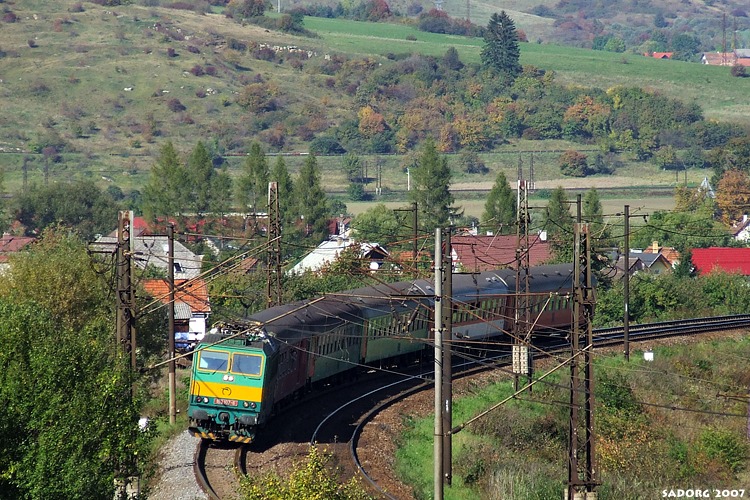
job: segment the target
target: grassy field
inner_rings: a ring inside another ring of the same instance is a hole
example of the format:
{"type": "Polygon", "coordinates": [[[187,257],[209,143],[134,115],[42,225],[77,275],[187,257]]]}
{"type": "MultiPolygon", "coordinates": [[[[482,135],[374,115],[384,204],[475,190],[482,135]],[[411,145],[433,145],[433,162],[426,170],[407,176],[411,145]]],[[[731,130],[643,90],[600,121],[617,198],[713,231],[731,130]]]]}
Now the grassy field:
{"type": "MultiPolygon", "coordinates": [[[[619,356],[600,355],[595,358],[596,392],[597,471],[602,483],[597,489],[600,500],[636,500],[659,497],[661,489],[689,483],[693,488],[741,488],[749,482],[746,434],[746,402],[718,396],[716,389],[734,387],[741,392],[746,389],[737,377],[744,373],[744,356],[750,346],[747,339],[655,348],[653,362],[643,361],[642,352],[634,351],[629,364],[619,356]]],[[[508,498],[560,498],[567,478],[566,462],[568,421],[567,376],[558,372],[536,385],[532,395],[524,394],[493,411],[453,437],[453,483],[445,492],[445,499],[508,498]]],[[[416,498],[429,498],[432,490],[433,417],[416,419],[408,415],[404,417],[407,430],[397,452],[396,466],[402,478],[415,487],[416,498]]],[[[453,425],[459,425],[512,394],[513,386],[505,374],[497,374],[498,382],[487,387],[471,387],[468,395],[453,400],[453,425]]],[[[552,367],[537,368],[539,374],[552,367]]]]}
{"type": "MultiPolygon", "coordinates": [[[[234,22],[219,14],[203,15],[181,10],[125,5],[113,9],[85,3],[83,12],[75,12],[73,0],[52,3],[30,0],[7,5],[20,17],[17,23],[2,23],[0,90],[4,110],[0,117],[0,166],[4,171],[4,191],[16,192],[26,179],[27,184],[91,178],[104,187],[114,184],[126,191],[143,187],[160,146],[169,138],[185,156],[199,138],[209,141],[238,124],[248,124],[242,137],[231,137],[228,141],[247,141],[272,124],[254,123],[254,118],[234,103],[234,94],[254,77],[277,85],[287,110],[301,116],[320,116],[332,123],[350,113],[350,103],[320,83],[324,76],[297,71],[289,65],[262,61],[226,47],[226,40],[296,46],[314,51],[313,63],[332,53],[380,58],[390,53],[420,53],[442,56],[449,47],[456,47],[463,61],[478,62],[482,40],[420,32],[406,25],[305,18],[306,27],[319,34],[319,38],[301,38],[234,22]],[[56,139],[66,141],[73,152],[63,154],[59,163],[29,153],[35,144],[56,139]],[[194,76],[190,70],[197,65],[215,67],[215,75],[194,76]],[[173,112],[168,109],[173,98],[185,106],[185,111],[173,112]],[[22,168],[25,156],[31,158],[25,173],[22,168]],[[166,35],[178,31],[183,40],[166,35]],[[211,93],[199,98],[199,92],[209,89],[211,93]]],[[[643,57],[533,43],[521,45],[522,62],[555,71],[558,80],[571,85],[641,85],[676,98],[699,102],[708,117],[750,123],[747,95],[750,91],[750,79],[731,78],[727,69],[670,61],[659,61],[643,57]]],[[[499,170],[514,180],[519,156],[527,167],[533,154],[538,189],[591,187],[674,186],[674,179],[648,165],[625,165],[616,176],[579,180],[561,178],[555,163],[559,150],[581,149],[582,145],[563,141],[516,141],[482,157],[491,172],[485,175],[464,174],[453,156],[455,196],[471,216],[481,212],[480,195],[491,187],[499,170]]],[[[383,186],[387,202],[401,198],[406,185],[403,156],[384,157],[383,186]]],[[[325,189],[341,197],[348,186],[341,169],[341,157],[320,157],[325,189]]],[[[284,147],[284,151],[305,151],[308,145],[292,137],[284,147]]],[[[229,175],[238,175],[242,159],[228,157],[229,175]]],[[[655,202],[653,197],[634,196],[626,199],[633,206],[655,202]]],[[[288,163],[294,174],[305,157],[289,156],[288,163]]],[[[689,183],[696,184],[703,178],[703,172],[689,172],[689,183]]],[[[510,2],[508,9],[525,7],[524,1],[510,2]]],[[[669,206],[669,197],[656,205],[669,206]]],[[[350,205],[356,214],[360,205],[350,205]]]]}
{"type": "MultiPolygon", "coordinates": [[[[521,62],[557,72],[559,81],[573,85],[607,88],[618,85],[630,85],[651,89],[672,97],[700,103],[708,118],[741,122],[750,124],[750,105],[745,97],[750,90],[750,79],[733,78],[727,68],[677,61],[664,61],[633,54],[623,54],[547,44],[521,43],[521,62]]],[[[380,26],[362,22],[316,18],[306,18],[306,26],[319,34],[332,49],[361,54],[413,53],[417,52],[441,57],[450,46],[455,47],[464,61],[478,62],[483,40],[421,32],[409,26],[395,25],[380,26]],[[416,41],[405,40],[407,36],[416,37],[416,41]]]]}

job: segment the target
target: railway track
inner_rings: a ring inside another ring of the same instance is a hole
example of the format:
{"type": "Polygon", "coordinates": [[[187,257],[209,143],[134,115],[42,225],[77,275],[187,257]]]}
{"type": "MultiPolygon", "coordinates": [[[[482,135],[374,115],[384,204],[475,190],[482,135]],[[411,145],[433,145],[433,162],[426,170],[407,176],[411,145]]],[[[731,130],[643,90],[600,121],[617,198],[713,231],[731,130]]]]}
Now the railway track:
{"type": "Polygon", "coordinates": [[[224,498],[236,498],[237,474],[246,474],[246,459],[248,450],[246,445],[233,444],[217,445],[206,440],[200,440],[196,450],[196,455],[194,463],[194,472],[199,485],[211,500],[220,500],[224,498]]]}
{"type": "MultiPolygon", "coordinates": [[[[688,335],[696,335],[721,331],[750,328],[750,315],[733,315],[727,316],[678,320],[638,325],[634,325],[629,328],[629,338],[631,342],[641,342],[651,340],[688,335]]],[[[372,408],[357,422],[349,442],[349,451],[353,462],[361,475],[374,491],[378,492],[383,498],[397,500],[397,498],[384,491],[368,472],[360,460],[357,447],[359,440],[366,425],[381,411],[422,390],[432,390],[433,384],[425,383],[389,398],[372,408]]],[[[595,347],[603,347],[622,344],[624,339],[624,327],[619,327],[595,329],[593,333],[595,347]]],[[[489,370],[493,366],[484,366],[456,371],[455,378],[465,377],[478,372],[489,370]]],[[[558,343],[545,348],[549,353],[570,350],[570,345],[566,343],[558,343]]],[[[494,360],[494,367],[508,366],[511,362],[510,356],[504,356],[494,360]]]]}
{"type": "MultiPolygon", "coordinates": [[[[381,489],[359,458],[358,445],[364,428],[378,413],[412,395],[433,388],[433,382],[423,380],[432,378],[432,372],[419,368],[411,378],[394,377],[390,380],[379,377],[357,381],[358,396],[354,397],[341,390],[326,391],[326,397],[306,400],[305,405],[313,402],[319,416],[314,423],[289,408],[273,422],[285,432],[274,440],[267,441],[269,432],[261,434],[260,442],[252,444],[253,452],[245,446],[216,446],[201,442],[196,450],[195,473],[200,485],[211,499],[218,499],[236,497],[237,480],[235,471],[247,472],[246,459],[249,453],[264,453],[285,442],[292,443],[301,451],[308,443],[325,443],[329,450],[340,457],[348,455],[353,463],[352,470],[356,470],[367,483],[384,498],[396,498],[381,489]],[[298,432],[291,431],[299,426],[298,432]]],[[[629,326],[629,340],[633,342],[745,328],[750,328],[750,314],[663,322],[629,326]]],[[[504,354],[484,361],[481,366],[471,362],[461,363],[454,368],[454,376],[458,379],[510,365],[510,355],[504,354]]],[[[616,327],[593,330],[595,347],[613,346],[623,342],[624,328],[616,327]]],[[[571,348],[565,338],[559,341],[544,347],[545,351],[560,352],[571,348]]],[[[278,456],[268,461],[278,461],[278,456]]]]}

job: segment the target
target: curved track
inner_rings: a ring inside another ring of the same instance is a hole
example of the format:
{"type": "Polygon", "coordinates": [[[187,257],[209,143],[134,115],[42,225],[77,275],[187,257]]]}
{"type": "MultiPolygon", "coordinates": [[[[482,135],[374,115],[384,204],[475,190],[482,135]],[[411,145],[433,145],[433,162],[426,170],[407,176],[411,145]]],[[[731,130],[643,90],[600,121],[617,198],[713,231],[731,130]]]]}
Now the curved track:
{"type": "MultiPolygon", "coordinates": [[[[635,325],[629,328],[629,338],[631,342],[640,342],[648,340],[689,335],[694,335],[745,328],[750,328],[750,315],[733,315],[728,316],[688,319],[639,325],[635,325]]],[[[358,443],[364,428],[378,413],[411,395],[423,390],[432,390],[432,384],[425,383],[413,388],[405,390],[400,393],[385,400],[371,409],[358,422],[353,432],[349,445],[351,457],[357,469],[373,490],[377,491],[383,498],[397,500],[378,485],[370,476],[360,460],[357,450],[358,443]]],[[[602,347],[622,344],[624,339],[624,328],[620,327],[595,329],[593,333],[595,347],[602,347]]],[[[490,365],[462,370],[454,374],[456,378],[462,377],[490,369],[490,365]]],[[[550,353],[564,351],[570,348],[568,343],[549,346],[545,349],[550,353]]],[[[508,366],[511,361],[509,355],[495,360],[495,367],[508,366]]]]}
{"type": "MultiPolygon", "coordinates": [[[[281,430],[273,435],[269,432],[261,433],[257,442],[250,445],[253,451],[262,454],[276,447],[287,448],[283,451],[275,452],[271,458],[252,467],[260,470],[272,463],[281,462],[306,447],[308,443],[323,443],[339,457],[349,455],[353,463],[349,475],[358,473],[384,498],[396,498],[381,489],[360,461],[357,448],[364,426],[383,410],[418,392],[432,389],[433,385],[431,372],[414,365],[411,377],[405,378],[392,375],[366,375],[354,383],[335,387],[286,408],[274,421],[274,428],[281,430]],[[293,411],[305,406],[305,412],[293,411]]],[[[196,452],[195,470],[198,481],[211,499],[218,499],[236,497],[237,480],[236,471],[245,474],[249,468],[246,463],[249,447],[217,446],[201,442],[196,452]]],[[[750,315],[736,315],[637,325],[629,327],[629,337],[631,342],[744,328],[750,328],[750,315]]],[[[487,359],[479,366],[473,362],[454,367],[454,378],[460,378],[510,364],[510,355],[487,359]]],[[[594,346],[601,347],[623,344],[623,327],[598,329],[594,331],[594,346]]],[[[570,344],[564,340],[544,347],[547,352],[560,352],[570,349],[570,344]]]]}

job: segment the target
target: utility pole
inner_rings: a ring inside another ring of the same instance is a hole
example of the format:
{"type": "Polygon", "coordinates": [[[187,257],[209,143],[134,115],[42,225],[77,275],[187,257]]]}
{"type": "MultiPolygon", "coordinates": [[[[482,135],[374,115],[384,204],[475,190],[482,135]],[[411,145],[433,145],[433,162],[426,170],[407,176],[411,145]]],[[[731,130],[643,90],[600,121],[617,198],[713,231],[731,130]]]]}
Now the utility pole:
{"type": "Polygon", "coordinates": [[[443,376],[442,367],[443,357],[442,353],[443,345],[442,305],[443,267],[444,261],[442,257],[442,228],[435,228],[435,250],[434,254],[435,272],[434,282],[435,294],[434,319],[434,341],[435,391],[434,408],[435,412],[434,419],[434,450],[433,457],[434,463],[433,480],[435,500],[443,500],[444,496],[443,483],[443,428],[442,409],[443,405],[442,384],[443,376]]]}
{"type": "Polygon", "coordinates": [[[172,426],[176,421],[176,379],[175,344],[175,287],[174,264],[174,225],[170,222],[167,229],[168,237],[168,266],[169,294],[168,317],[168,338],[168,355],[169,363],[168,372],[169,394],[169,421],[172,426]]]}
{"type": "Polygon", "coordinates": [[[529,258],[528,209],[528,199],[527,182],[520,177],[517,181],[517,234],[516,257],[516,277],[514,319],[514,333],[512,358],[513,362],[514,384],[515,391],[519,390],[519,377],[524,373],[530,380],[532,375],[528,345],[531,333],[528,328],[531,323],[530,319],[529,296],[529,272],[530,262],[529,258]]]}
{"type": "MultiPolygon", "coordinates": [[[[447,228],[444,233],[443,242],[444,250],[442,254],[443,266],[443,279],[441,308],[443,333],[442,394],[443,402],[442,409],[443,429],[448,430],[452,428],[452,332],[452,258],[451,229],[447,228]]],[[[443,438],[443,471],[445,484],[452,485],[452,436],[451,432],[445,432],[443,438]]]]}
{"type": "Polygon", "coordinates": [[[136,368],[136,359],[135,296],[132,283],[132,261],[134,237],[132,230],[133,211],[120,211],[118,218],[118,239],[116,259],[116,269],[117,291],[116,295],[117,305],[116,332],[118,344],[125,354],[130,356],[131,368],[134,372],[136,368]]]}
{"type": "MultiPolygon", "coordinates": [[[[416,201],[411,203],[411,208],[407,209],[394,209],[394,212],[412,212],[412,228],[413,232],[412,239],[412,262],[415,278],[418,274],[418,265],[417,261],[418,255],[418,240],[419,236],[418,227],[418,206],[416,201]]],[[[436,258],[437,260],[437,253],[436,258]]]]}
{"type": "Polygon", "coordinates": [[[268,189],[269,225],[267,233],[268,241],[267,266],[267,301],[268,307],[282,304],[281,276],[281,244],[280,240],[281,234],[279,210],[278,182],[269,182],[268,189]]]}
{"type": "Polygon", "coordinates": [[[629,205],[624,205],[624,256],[623,269],[624,273],[623,277],[624,295],[623,331],[623,336],[624,356],[626,361],[629,361],[630,354],[629,339],[629,306],[630,284],[630,270],[629,261],[630,245],[629,240],[630,228],[629,219],[630,221],[629,205]]]}
{"type": "Polygon", "coordinates": [[[570,395],[570,411],[568,477],[566,500],[596,499],[597,473],[595,462],[595,439],[593,412],[594,405],[593,368],[593,357],[591,351],[593,340],[592,314],[594,302],[590,253],[590,240],[589,225],[582,223],[579,194],[577,221],[575,226],[574,273],[573,331],[571,336],[570,395]],[[585,436],[581,444],[579,433],[579,411],[582,384],[584,395],[583,408],[585,415],[585,436]],[[579,359],[582,353],[584,361],[584,379],[581,385],[579,359]],[[582,351],[580,343],[584,344],[582,351]]]}

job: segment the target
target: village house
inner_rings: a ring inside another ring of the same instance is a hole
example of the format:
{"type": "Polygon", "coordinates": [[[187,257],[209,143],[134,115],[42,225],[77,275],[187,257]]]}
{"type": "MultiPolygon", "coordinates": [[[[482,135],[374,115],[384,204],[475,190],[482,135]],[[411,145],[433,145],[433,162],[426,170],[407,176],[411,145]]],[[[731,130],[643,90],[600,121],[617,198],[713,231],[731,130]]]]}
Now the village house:
{"type": "Polygon", "coordinates": [[[0,240],[0,274],[6,272],[9,267],[8,261],[10,256],[22,250],[35,241],[35,237],[15,236],[4,232],[0,240]]]}
{"type": "MultiPolygon", "coordinates": [[[[460,272],[477,272],[505,268],[516,268],[516,250],[518,243],[516,235],[478,235],[468,234],[451,237],[452,255],[454,269],[460,272]]],[[[551,250],[545,234],[531,235],[529,242],[529,262],[531,266],[540,265],[550,260],[551,256],[551,250]]]]}
{"type": "Polygon", "coordinates": [[[703,53],[701,60],[701,64],[724,66],[733,66],[737,65],[744,66],[750,66],[750,49],[737,49],[731,52],[711,52],[703,53]]]}
{"type": "Polygon", "coordinates": [[[706,274],[716,270],[720,270],[729,273],[738,273],[744,276],[750,276],[750,248],[714,247],[707,248],[694,248],[692,251],[692,262],[696,270],[700,274],[706,274]]]}
{"type": "Polygon", "coordinates": [[[369,262],[368,266],[371,270],[375,271],[381,268],[383,264],[389,257],[389,252],[377,243],[361,242],[357,242],[353,238],[340,236],[333,236],[328,240],[323,242],[316,248],[308,254],[287,273],[290,274],[299,274],[310,271],[319,271],[329,264],[333,262],[340,256],[341,252],[355,244],[359,244],[360,248],[360,258],[369,262]]]}
{"type": "Polygon", "coordinates": [[[651,52],[649,53],[644,53],[644,56],[648,57],[652,57],[658,59],[671,59],[673,55],[673,52],[651,52]]]}
{"type": "MultiPolygon", "coordinates": [[[[187,280],[183,279],[175,281],[175,348],[182,350],[191,350],[202,340],[206,333],[208,320],[211,310],[206,281],[199,279],[187,280]]],[[[169,304],[170,296],[169,282],[165,279],[149,279],[143,281],[144,290],[151,296],[165,305],[169,304]]]]}

